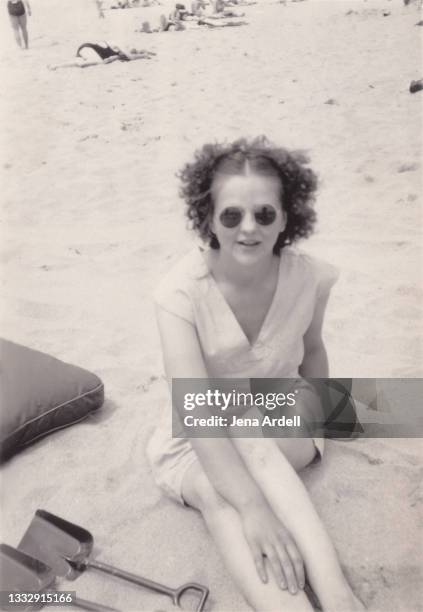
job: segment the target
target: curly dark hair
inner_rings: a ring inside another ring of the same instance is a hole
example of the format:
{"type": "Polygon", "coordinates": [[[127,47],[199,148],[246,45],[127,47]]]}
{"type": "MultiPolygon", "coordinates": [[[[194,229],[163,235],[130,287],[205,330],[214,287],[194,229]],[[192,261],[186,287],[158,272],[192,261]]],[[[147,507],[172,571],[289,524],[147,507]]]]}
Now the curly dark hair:
{"type": "Polygon", "coordinates": [[[209,244],[211,248],[218,249],[219,243],[210,226],[214,208],[211,192],[212,183],[217,174],[238,175],[245,173],[247,162],[252,172],[256,174],[279,177],[281,184],[281,204],[287,216],[287,224],[273,248],[274,254],[279,254],[283,247],[311,234],[316,220],[316,214],[313,208],[317,186],[317,176],[308,166],[309,158],[302,151],[290,151],[274,145],[263,135],[250,140],[243,138],[230,143],[206,144],[194,154],[195,160],[191,163],[187,163],[177,175],[181,179],[180,195],[185,201],[187,207],[186,214],[190,222],[191,228],[198,232],[201,238],[209,244]]]}

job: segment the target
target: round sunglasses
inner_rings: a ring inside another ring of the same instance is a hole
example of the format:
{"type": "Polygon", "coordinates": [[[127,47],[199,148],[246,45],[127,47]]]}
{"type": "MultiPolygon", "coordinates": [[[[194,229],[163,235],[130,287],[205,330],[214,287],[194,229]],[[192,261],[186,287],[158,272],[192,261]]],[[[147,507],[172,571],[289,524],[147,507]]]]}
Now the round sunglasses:
{"type": "MultiPolygon", "coordinates": [[[[220,223],[226,228],[233,228],[240,224],[245,214],[245,210],[239,207],[232,206],[224,209],[219,216],[220,223]]],[[[271,225],[276,220],[277,212],[273,206],[268,205],[265,205],[254,208],[254,217],[258,225],[266,226],[271,225]]]]}

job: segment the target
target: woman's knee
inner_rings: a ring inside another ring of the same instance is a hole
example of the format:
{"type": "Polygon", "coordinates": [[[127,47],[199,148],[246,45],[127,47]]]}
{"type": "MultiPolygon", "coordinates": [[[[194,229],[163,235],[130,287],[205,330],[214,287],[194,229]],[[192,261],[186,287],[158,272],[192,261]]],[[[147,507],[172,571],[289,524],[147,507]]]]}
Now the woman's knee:
{"type": "Polygon", "coordinates": [[[315,459],[317,451],[316,447],[312,438],[306,438],[281,438],[277,439],[277,444],[279,448],[294,469],[298,472],[310,464],[315,459]]]}
{"type": "Polygon", "coordinates": [[[182,481],[182,497],[187,504],[200,510],[202,513],[221,510],[228,506],[227,502],[220,496],[210,482],[200,464],[196,462],[189,467],[182,481]]]}

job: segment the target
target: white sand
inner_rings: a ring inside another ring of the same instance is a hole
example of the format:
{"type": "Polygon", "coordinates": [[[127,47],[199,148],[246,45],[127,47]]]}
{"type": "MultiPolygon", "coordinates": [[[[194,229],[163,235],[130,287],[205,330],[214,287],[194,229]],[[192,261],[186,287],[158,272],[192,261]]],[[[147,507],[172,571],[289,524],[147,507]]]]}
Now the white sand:
{"type": "MultiPolygon", "coordinates": [[[[4,336],[95,371],[105,381],[107,400],[102,415],[50,437],[13,459],[3,469],[3,541],[16,545],[34,511],[40,506],[85,526],[94,533],[101,559],[173,585],[194,579],[211,587],[209,610],[246,610],[198,516],[164,499],[154,484],[143,452],[167,390],[161,374],[160,352],[150,293],[165,269],[189,248],[174,174],[196,146],[211,140],[263,133],[286,146],[308,149],[321,179],[318,232],[303,248],[338,265],[343,273],[330,302],[325,329],[332,375],[362,377],[421,377],[422,280],[421,215],[421,93],[409,94],[409,81],[419,78],[421,28],[414,25],[421,18],[415,6],[404,7],[398,2],[349,2],[260,3],[246,9],[248,27],[150,35],[133,33],[143,20],[157,18],[161,7],[106,12],[106,19],[98,20],[94,2],[72,0],[65,9],[59,0],[35,0],[30,25],[31,47],[27,53],[16,50],[6,15],[0,25],[0,63],[4,127],[1,138],[0,182],[4,209],[0,228],[2,277],[2,327],[4,336]],[[156,51],[157,59],[51,72],[45,66],[71,60],[79,43],[100,38],[156,51]]],[[[374,610],[417,611],[422,603],[419,516],[423,497],[418,488],[422,453],[421,441],[364,440],[350,443],[329,443],[323,465],[305,475],[308,487],[330,531],[356,591],[374,610]]],[[[126,610],[172,609],[171,602],[91,573],[68,585],[82,595],[126,610]]]]}

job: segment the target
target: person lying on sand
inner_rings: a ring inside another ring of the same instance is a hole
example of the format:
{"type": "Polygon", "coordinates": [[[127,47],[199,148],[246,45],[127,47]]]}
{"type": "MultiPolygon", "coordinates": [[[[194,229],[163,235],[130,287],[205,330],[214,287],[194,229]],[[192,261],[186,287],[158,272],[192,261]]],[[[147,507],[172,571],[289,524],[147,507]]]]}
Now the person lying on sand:
{"type": "Polygon", "coordinates": [[[110,9],[123,9],[132,8],[132,3],[127,0],[123,0],[125,1],[120,1],[116,4],[118,5],[111,5],[110,9]]]}
{"type": "Polygon", "coordinates": [[[110,45],[106,42],[102,42],[100,43],[85,43],[81,45],[76,52],[76,56],[83,59],[88,59],[80,53],[85,49],[91,49],[98,55],[100,59],[105,60],[114,57],[122,61],[127,61],[130,59],[128,57],[119,47],[110,45]]]}
{"type": "Polygon", "coordinates": [[[76,55],[78,59],[74,62],[62,64],[55,66],[47,66],[51,70],[55,70],[59,68],[76,67],[82,68],[102,64],[108,64],[117,61],[130,61],[140,59],[150,59],[156,53],[145,50],[138,50],[134,48],[127,52],[122,51],[118,46],[111,45],[104,41],[99,43],[83,43],[78,49],[76,55]],[[94,53],[100,59],[91,59],[94,53]],[[81,53],[85,51],[85,56],[81,53]],[[86,54],[88,50],[90,55],[86,54]]]}
{"type": "Polygon", "coordinates": [[[117,2],[117,5],[113,5],[109,8],[114,9],[123,9],[143,7],[147,7],[160,4],[159,0],[125,0],[117,2]]]}
{"type": "Polygon", "coordinates": [[[187,29],[195,29],[204,26],[210,28],[214,28],[235,27],[239,26],[248,25],[248,22],[244,21],[224,21],[222,17],[222,19],[210,21],[210,18],[205,17],[199,18],[196,22],[191,22],[186,26],[180,22],[176,22],[174,23],[167,20],[163,14],[162,17],[162,23],[165,24],[161,29],[157,30],[150,30],[150,32],[167,31],[174,29],[175,31],[179,31],[187,29]]]}
{"type": "Polygon", "coordinates": [[[203,17],[198,20],[197,24],[200,26],[205,26],[209,28],[239,27],[238,26],[248,25],[248,22],[244,21],[234,21],[232,20],[224,21],[223,18],[218,20],[214,19],[210,22],[210,17],[203,17]]]}

